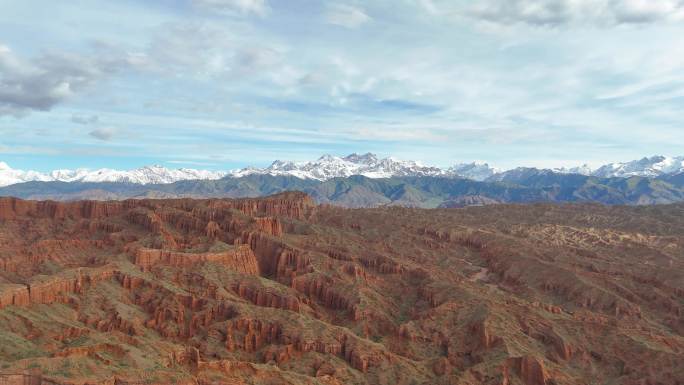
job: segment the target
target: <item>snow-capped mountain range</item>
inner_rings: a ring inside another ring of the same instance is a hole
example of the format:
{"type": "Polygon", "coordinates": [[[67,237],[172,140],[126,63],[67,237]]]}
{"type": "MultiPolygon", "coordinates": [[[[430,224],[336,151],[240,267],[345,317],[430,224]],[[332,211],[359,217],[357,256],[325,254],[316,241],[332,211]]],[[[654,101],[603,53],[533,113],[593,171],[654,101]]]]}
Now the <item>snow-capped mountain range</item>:
{"type": "Polygon", "coordinates": [[[425,166],[416,161],[403,161],[392,158],[379,159],[375,154],[369,153],[361,155],[354,153],[342,158],[325,154],[316,161],[301,163],[277,160],[266,168],[246,168],[241,170],[233,171],[232,175],[238,177],[253,174],[284,175],[290,175],[305,179],[326,180],[338,177],[348,177],[354,175],[361,175],[371,178],[385,178],[395,176],[436,176],[445,175],[445,171],[436,167],[425,166]]]}
{"type": "MultiPolygon", "coordinates": [[[[458,164],[446,169],[423,165],[419,162],[398,160],[392,157],[380,158],[371,153],[360,155],[355,153],[344,157],[325,155],[315,161],[305,162],[296,162],[276,160],[266,168],[249,167],[230,171],[212,171],[183,168],[171,169],[156,165],[125,171],[110,169],[97,169],[55,170],[47,173],[11,169],[5,162],[0,162],[0,187],[30,181],[95,182],[109,182],[143,184],[160,184],[171,183],[183,180],[216,180],[227,176],[236,177],[251,175],[281,175],[323,181],[333,178],[361,175],[371,178],[385,178],[395,176],[432,176],[461,177],[481,181],[490,181],[505,180],[507,174],[529,170],[521,168],[505,171],[494,168],[483,162],[477,162],[458,164]]],[[[545,172],[570,173],[603,177],[627,177],[636,176],[653,177],[684,172],[684,156],[676,157],[653,156],[649,158],[620,163],[610,163],[595,169],[586,165],[570,168],[546,169],[545,172]]]]}
{"type": "Polygon", "coordinates": [[[684,172],[684,156],[676,157],[653,156],[649,158],[644,158],[624,163],[613,163],[602,166],[593,172],[592,175],[603,177],[628,177],[633,176],[656,177],[668,174],[676,174],[684,172]]]}
{"type": "Polygon", "coordinates": [[[84,169],[68,170],[64,169],[43,173],[35,171],[12,170],[6,162],[0,162],[0,187],[24,182],[37,181],[86,182],[112,182],[142,184],[160,184],[171,183],[182,180],[206,179],[204,180],[219,179],[227,175],[227,172],[189,169],[184,168],[178,169],[168,169],[158,165],[148,166],[126,171],[110,169],[102,169],[94,170],[84,169]]]}

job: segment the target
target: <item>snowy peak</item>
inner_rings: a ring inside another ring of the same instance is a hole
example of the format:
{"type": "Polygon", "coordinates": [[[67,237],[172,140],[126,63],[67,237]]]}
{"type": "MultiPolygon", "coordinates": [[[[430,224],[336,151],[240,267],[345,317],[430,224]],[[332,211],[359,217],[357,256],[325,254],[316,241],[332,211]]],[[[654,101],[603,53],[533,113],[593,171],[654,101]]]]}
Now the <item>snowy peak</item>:
{"type": "Polygon", "coordinates": [[[652,156],[628,162],[618,163],[611,163],[598,168],[592,175],[600,177],[629,177],[633,176],[652,177],[657,177],[662,175],[679,173],[684,172],[684,156],[676,157],[652,156]]]}
{"type": "Polygon", "coordinates": [[[343,158],[345,161],[358,164],[365,164],[370,165],[375,164],[379,161],[376,155],[369,152],[365,154],[361,155],[357,154],[358,153],[353,153],[343,158]]]}
{"type": "Polygon", "coordinates": [[[14,170],[4,162],[0,162],[0,187],[20,183],[33,181],[90,182],[108,182],[142,184],[156,184],[171,183],[182,180],[201,179],[219,179],[227,175],[227,172],[189,169],[185,168],[177,169],[168,169],[158,165],[147,166],[132,170],[124,171],[104,168],[96,170],[82,169],[70,170],[64,169],[56,170],[46,173],[32,171],[14,170]]]}
{"type": "Polygon", "coordinates": [[[676,157],[652,156],[633,161],[625,162],[610,163],[602,166],[594,170],[586,164],[577,167],[567,168],[542,169],[534,168],[525,168],[521,167],[503,172],[498,173],[487,179],[490,181],[511,181],[529,177],[535,174],[539,175],[552,173],[561,174],[575,174],[605,178],[627,178],[636,176],[639,177],[654,178],[667,175],[679,174],[684,172],[684,156],[676,157]]]}
{"type": "Polygon", "coordinates": [[[261,169],[251,167],[233,171],[230,175],[238,177],[252,174],[279,175],[293,176],[304,179],[313,179],[322,181],[334,178],[341,178],[356,175],[361,175],[372,178],[385,178],[395,176],[430,176],[445,175],[441,169],[434,167],[427,167],[413,161],[403,161],[390,158],[379,159],[376,154],[368,153],[361,155],[354,153],[344,157],[340,157],[327,154],[322,156],[315,161],[307,162],[295,162],[275,161],[269,167],[261,169]]]}
{"type": "Polygon", "coordinates": [[[548,169],[526,168],[521,167],[506,171],[501,171],[484,162],[460,163],[446,169],[424,165],[419,162],[400,160],[391,157],[381,158],[372,153],[359,154],[353,153],[343,157],[326,154],[314,161],[300,162],[277,160],[265,168],[250,167],[231,171],[213,171],[184,168],[168,169],[160,165],[152,165],[130,170],[118,170],[106,168],[95,170],[83,169],[68,170],[60,169],[45,173],[12,169],[6,162],[0,162],[0,187],[18,183],[34,181],[91,182],[106,182],[140,184],[166,184],[184,180],[213,180],[225,177],[243,177],[249,175],[293,176],[299,178],[323,181],[335,178],[343,178],[355,175],[361,175],[372,178],[437,176],[448,177],[460,177],[480,181],[512,181],[553,174],[576,174],[601,177],[624,177],[639,176],[652,178],[667,175],[684,173],[684,156],[676,157],[654,156],[628,162],[606,164],[594,170],[586,164],[577,167],[548,169]]]}
{"type": "Polygon", "coordinates": [[[564,167],[558,168],[554,168],[553,171],[554,172],[562,174],[578,174],[587,176],[592,175],[593,171],[593,170],[589,165],[585,164],[583,164],[583,165],[575,167],[568,168],[564,167]]]}
{"type": "Polygon", "coordinates": [[[452,166],[447,171],[448,174],[457,176],[478,181],[483,181],[502,171],[500,170],[489,166],[489,163],[479,162],[473,162],[471,163],[463,163],[452,166]]]}

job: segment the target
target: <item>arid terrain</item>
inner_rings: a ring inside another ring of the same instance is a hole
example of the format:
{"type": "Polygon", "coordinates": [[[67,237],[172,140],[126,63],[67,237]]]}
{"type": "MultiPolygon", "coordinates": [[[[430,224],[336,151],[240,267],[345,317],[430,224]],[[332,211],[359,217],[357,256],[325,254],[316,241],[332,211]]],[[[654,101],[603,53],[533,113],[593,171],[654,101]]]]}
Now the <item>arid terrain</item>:
{"type": "Polygon", "coordinates": [[[0,384],[371,384],[416,385],[420,384],[563,385],[598,384],[669,385],[684,384],[684,204],[633,207],[574,204],[498,205],[457,209],[425,209],[394,207],[351,209],[316,204],[304,193],[285,193],[261,199],[193,199],[55,202],[0,198],[0,384]]]}

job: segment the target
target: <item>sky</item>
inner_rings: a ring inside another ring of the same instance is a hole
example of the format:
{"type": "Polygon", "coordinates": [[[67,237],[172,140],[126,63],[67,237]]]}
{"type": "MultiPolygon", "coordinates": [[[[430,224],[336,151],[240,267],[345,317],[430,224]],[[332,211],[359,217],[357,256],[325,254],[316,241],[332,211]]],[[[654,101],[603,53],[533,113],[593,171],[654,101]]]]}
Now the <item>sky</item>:
{"type": "Polygon", "coordinates": [[[69,0],[0,0],[0,159],[14,168],[44,171],[60,168],[133,168],[151,164],[219,170],[268,165],[275,159],[302,161],[315,159],[324,154],[374,153],[443,167],[476,159],[504,169],[519,166],[557,167],[631,160],[655,154],[684,156],[684,0],[395,0],[328,2],[309,0],[69,0]]]}

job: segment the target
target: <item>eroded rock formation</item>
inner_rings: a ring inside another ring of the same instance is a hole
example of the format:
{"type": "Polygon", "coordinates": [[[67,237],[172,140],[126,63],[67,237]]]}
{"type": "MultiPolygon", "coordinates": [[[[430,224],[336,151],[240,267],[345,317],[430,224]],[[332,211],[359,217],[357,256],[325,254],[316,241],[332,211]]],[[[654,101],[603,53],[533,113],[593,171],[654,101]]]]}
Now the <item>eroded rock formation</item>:
{"type": "Polygon", "coordinates": [[[207,262],[218,263],[228,267],[233,270],[246,274],[259,275],[259,268],[257,260],[250,247],[243,245],[239,245],[230,250],[222,252],[196,253],[189,253],[177,252],[166,250],[141,248],[137,250],[135,257],[135,264],[141,267],[142,270],[147,271],[158,265],[168,265],[178,267],[187,267],[207,262]]]}
{"type": "Polygon", "coordinates": [[[393,384],[582,385],[590,382],[630,384],[681,384],[684,377],[684,206],[626,207],[528,205],[426,210],[392,207],[356,210],[314,205],[309,197],[298,192],[260,199],[186,199],[56,203],[0,198],[0,372],[0,382],[70,385],[155,384],[393,384]]]}

